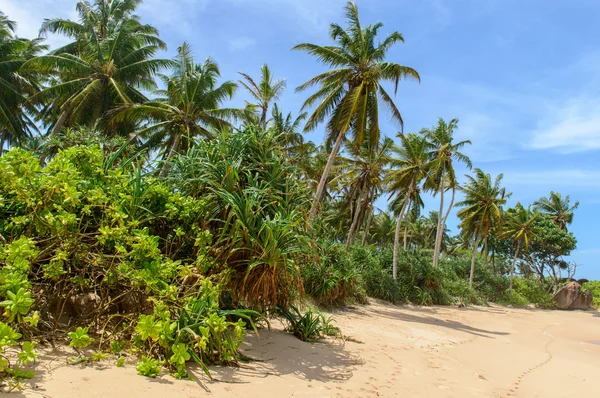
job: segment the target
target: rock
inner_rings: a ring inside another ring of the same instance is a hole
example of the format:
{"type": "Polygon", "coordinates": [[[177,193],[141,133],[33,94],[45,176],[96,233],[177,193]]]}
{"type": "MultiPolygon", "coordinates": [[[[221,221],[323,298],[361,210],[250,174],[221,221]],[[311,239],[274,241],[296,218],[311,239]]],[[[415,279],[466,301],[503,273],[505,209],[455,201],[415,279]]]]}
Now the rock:
{"type": "Polygon", "coordinates": [[[79,316],[83,315],[84,316],[88,315],[94,311],[98,308],[101,302],[100,297],[96,294],[90,292],[76,295],[71,297],[71,302],[73,306],[76,315],[79,316]]]}
{"type": "Polygon", "coordinates": [[[577,309],[582,310],[586,310],[591,309],[593,299],[592,295],[589,291],[582,293],[582,286],[576,282],[571,282],[562,287],[554,294],[553,298],[559,309],[568,310],[573,310],[577,309]]]}
{"type": "Polygon", "coordinates": [[[586,291],[581,293],[580,294],[574,302],[570,305],[569,310],[588,310],[592,308],[593,300],[593,296],[591,292],[590,291],[586,291]]]}

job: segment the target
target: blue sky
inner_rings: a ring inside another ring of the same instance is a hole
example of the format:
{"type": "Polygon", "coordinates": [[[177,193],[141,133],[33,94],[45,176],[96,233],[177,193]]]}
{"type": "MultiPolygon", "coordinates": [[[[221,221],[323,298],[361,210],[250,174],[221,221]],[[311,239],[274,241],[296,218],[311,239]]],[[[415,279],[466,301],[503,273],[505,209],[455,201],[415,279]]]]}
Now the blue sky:
{"type": "MultiPolygon", "coordinates": [[[[438,117],[460,119],[457,139],[470,139],[474,144],[465,150],[476,166],[492,174],[504,173],[504,184],[513,195],[509,203],[530,203],[554,189],[581,202],[571,229],[579,240],[578,249],[570,258],[580,264],[577,276],[600,279],[600,244],[598,226],[600,219],[600,51],[598,46],[600,3],[594,0],[385,0],[358,0],[362,23],[384,22],[383,34],[400,31],[407,41],[390,52],[388,59],[418,69],[422,83],[404,82],[400,86],[396,102],[405,120],[405,131],[415,131],[435,124],[438,117]]],[[[292,46],[301,42],[328,44],[328,23],[343,22],[343,0],[145,0],[139,11],[143,21],[156,26],[169,46],[166,56],[170,57],[184,40],[190,43],[198,60],[211,56],[218,62],[224,79],[237,80],[240,71],[257,77],[261,64],[267,62],[277,77],[287,78],[288,88],[279,104],[286,111],[297,112],[307,95],[294,93],[294,87],[326,69],[306,54],[289,51],[292,46]]],[[[44,17],[75,17],[75,0],[0,0],[0,9],[19,23],[19,35],[26,37],[35,37],[44,17]]],[[[385,134],[394,137],[398,127],[385,123],[380,126],[385,134]]],[[[306,137],[319,143],[324,133],[318,129],[306,137]]],[[[426,211],[436,208],[435,199],[428,198],[426,211]]],[[[232,104],[241,105],[245,97],[241,91],[232,104]]],[[[65,41],[59,37],[49,37],[52,46],[65,41]]],[[[454,229],[457,221],[453,217],[449,226],[454,229]]]]}

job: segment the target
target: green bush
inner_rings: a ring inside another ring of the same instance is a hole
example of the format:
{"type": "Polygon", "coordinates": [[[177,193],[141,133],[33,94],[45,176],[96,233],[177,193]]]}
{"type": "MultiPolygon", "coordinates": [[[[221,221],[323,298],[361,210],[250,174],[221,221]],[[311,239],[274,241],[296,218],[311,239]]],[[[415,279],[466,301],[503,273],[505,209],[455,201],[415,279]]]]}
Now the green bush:
{"type": "MultiPolygon", "coordinates": [[[[0,158],[0,302],[4,309],[6,325],[17,334],[50,339],[70,336],[75,350],[92,343],[98,351],[108,350],[113,341],[127,342],[120,347],[159,362],[179,376],[185,376],[184,361],[195,360],[205,368],[208,363],[236,363],[243,333],[260,316],[257,312],[240,308],[268,309],[279,304],[287,305],[299,296],[302,290],[298,260],[307,256],[304,216],[308,202],[283,154],[273,145],[271,133],[250,129],[226,134],[214,142],[200,142],[189,155],[174,160],[172,180],[159,179],[144,174],[132,161],[123,158],[123,152],[105,153],[98,146],[74,147],[59,151],[44,168],[32,153],[13,148],[0,158]],[[232,301],[226,312],[221,299],[226,297],[232,301]]],[[[18,338],[6,340],[5,347],[14,346],[18,338]]],[[[16,366],[4,372],[17,372],[16,366]]]]}
{"type": "MultiPolygon", "coordinates": [[[[548,292],[550,286],[540,286],[540,282],[531,278],[514,278],[513,283],[513,294],[517,294],[526,298],[528,302],[536,305],[537,307],[551,309],[556,307],[556,303],[553,299],[553,294],[548,292]]],[[[549,281],[544,281],[545,285],[549,283],[549,281]]]]}
{"type": "Polygon", "coordinates": [[[365,303],[366,297],[363,282],[358,271],[353,265],[343,245],[321,240],[317,246],[317,254],[309,257],[303,265],[302,270],[304,289],[307,294],[314,298],[317,304],[325,306],[335,306],[354,302],[365,303]]]}
{"type": "Polygon", "coordinates": [[[279,307],[279,312],[288,323],[286,330],[290,332],[303,341],[313,342],[326,336],[341,336],[340,329],[334,326],[332,318],[327,318],[321,313],[310,309],[303,314],[294,305],[289,308],[279,307]]]}
{"type": "Polygon", "coordinates": [[[596,308],[600,308],[600,281],[591,281],[583,283],[583,288],[591,292],[593,296],[593,306],[596,308]]]}

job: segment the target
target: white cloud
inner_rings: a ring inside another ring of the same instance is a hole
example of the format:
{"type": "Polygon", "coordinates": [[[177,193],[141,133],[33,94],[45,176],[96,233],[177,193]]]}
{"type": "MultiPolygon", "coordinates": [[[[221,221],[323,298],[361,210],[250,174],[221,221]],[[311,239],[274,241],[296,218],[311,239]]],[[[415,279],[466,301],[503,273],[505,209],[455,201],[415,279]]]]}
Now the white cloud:
{"type": "Polygon", "coordinates": [[[245,37],[240,37],[229,40],[229,47],[230,49],[235,51],[240,50],[244,50],[254,46],[256,44],[256,40],[252,38],[247,37],[243,36],[245,37]]]}
{"type": "Polygon", "coordinates": [[[585,255],[596,254],[600,254],[600,248],[591,248],[587,249],[577,250],[572,253],[572,255],[585,255]]]}
{"type": "MultiPolygon", "coordinates": [[[[77,19],[77,14],[75,8],[76,3],[72,0],[1,0],[0,9],[12,20],[17,21],[17,34],[22,37],[27,38],[33,38],[38,37],[40,27],[45,18],[60,18],[77,19]]],[[[68,38],[58,35],[49,35],[46,42],[52,49],[70,42],[68,38]]]]}
{"type": "MultiPolygon", "coordinates": [[[[314,32],[321,36],[322,31],[326,30],[332,20],[341,21],[343,17],[343,8],[348,0],[225,0],[235,4],[249,4],[254,7],[267,9],[271,12],[275,12],[291,23],[302,28],[302,30],[309,33],[314,32]]],[[[361,7],[359,3],[359,12],[361,7]]]]}
{"type": "Polygon", "coordinates": [[[550,106],[538,129],[534,133],[529,146],[535,149],[550,149],[565,153],[569,153],[596,150],[600,149],[600,98],[586,98],[570,99],[570,100],[550,106]]]}
{"type": "Polygon", "coordinates": [[[139,7],[137,11],[143,21],[157,27],[161,32],[167,30],[174,31],[181,36],[188,36],[192,34],[194,25],[197,21],[196,12],[204,10],[209,4],[211,0],[178,0],[174,1],[154,0],[144,0],[139,7]]]}
{"type": "Polygon", "coordinates": [[[505,173],[504,180],[507,185],[521,185],[530,186],[535,185],[540,186],[581,188],[586,190],[593,189],[600,189],[600,171],[596,170],[576,169],[570,169],[551,170],[537,171],[510,171],[505,173]]]}

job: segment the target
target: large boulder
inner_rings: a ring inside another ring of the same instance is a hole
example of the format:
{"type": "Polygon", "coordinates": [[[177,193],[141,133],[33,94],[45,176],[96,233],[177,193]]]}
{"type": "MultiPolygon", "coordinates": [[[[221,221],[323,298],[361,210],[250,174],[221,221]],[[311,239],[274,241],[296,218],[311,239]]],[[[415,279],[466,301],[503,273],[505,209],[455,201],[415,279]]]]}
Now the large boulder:
{"type": "Polygon", "coordinates": [[[571,282],[560,288],[554,295],[553,298],[559,308],[565,310],[587,310],[592,308],[592,304],[593,298],[591,292],[588,291],[582,292],[582,286],[576,282],[571,282]]]}

